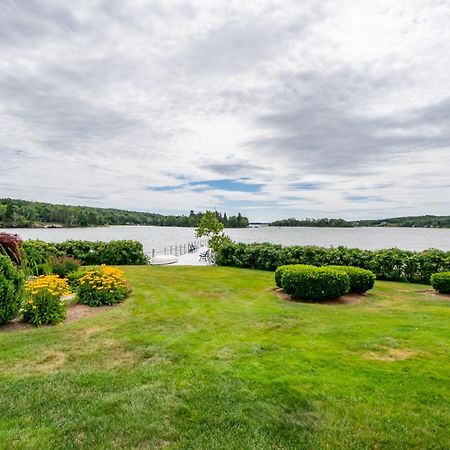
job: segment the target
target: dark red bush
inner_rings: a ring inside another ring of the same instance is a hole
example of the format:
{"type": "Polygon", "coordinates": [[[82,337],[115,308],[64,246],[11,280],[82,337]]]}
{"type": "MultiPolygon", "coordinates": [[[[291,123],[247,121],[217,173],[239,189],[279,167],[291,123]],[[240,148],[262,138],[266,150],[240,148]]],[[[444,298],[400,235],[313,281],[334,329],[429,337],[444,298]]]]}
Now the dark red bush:
{"type": "Polygon", "coordinates": [[[11,259],[14,264],[19,264],[23,254],[22,252],[23,242],[22,238],[17,234],[12,234],[4,232],[0,232],[0,253],[4,253],[11,259]]]}

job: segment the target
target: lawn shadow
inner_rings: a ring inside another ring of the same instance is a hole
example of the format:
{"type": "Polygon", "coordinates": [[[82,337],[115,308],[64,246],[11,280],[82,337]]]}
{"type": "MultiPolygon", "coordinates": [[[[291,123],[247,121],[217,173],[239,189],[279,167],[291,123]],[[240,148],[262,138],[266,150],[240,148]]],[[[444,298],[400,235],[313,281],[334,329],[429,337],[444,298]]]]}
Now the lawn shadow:
{"type": "Polygon", "coordinates": [[[368,297],[368,294],[353,293],[349,293],[342,296],[338,298],[323,301],[315,300],[311,300],[295,299],[290,296],[284,292],[283,288],[275,288],[271,289],[280,300],[296,303],[316,304],[327,305],[340,305],[359,304],[368,297]]]}
{"type": "Polygon", "coordinates": [[[431,296],[428,298],[428,300],[435,300],[433,299],[445,300],[450,301],[450,292],[449,294],[445,293],[440,293],[436,291],[431,289],[426,289],[428,290],[421,290],[417,291],[417,292],[427,296],[431,296]],[[430,298],[430,297],[434,297],[434,299],[432,298],[430,298]]]}

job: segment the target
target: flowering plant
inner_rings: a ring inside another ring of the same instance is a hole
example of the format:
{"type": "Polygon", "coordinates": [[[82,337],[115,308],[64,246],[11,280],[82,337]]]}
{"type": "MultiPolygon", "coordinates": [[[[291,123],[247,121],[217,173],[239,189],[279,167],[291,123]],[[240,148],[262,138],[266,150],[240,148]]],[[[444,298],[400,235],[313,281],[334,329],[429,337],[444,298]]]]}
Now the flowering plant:
{"type": "Polygon", "coordinates": [[[37,326],[44,324],[55,324],[63,321],[66,316],[66,307],[60,296],[71,294],[67,280],[63,279],[56,275],[44,275],[38,277],[33,280],[27,281],[25,285],[25,299],[21,310],[24,321],[35,324],[37,326]]]}
{"type": "Polygon", "coordinates": [[[82,277],[78,279],[77,293],[78,301],[85,304],[92,306],[111,305],[123,301],[129,293],[129,286],[124,276],[124,272],[120,269],[104,265],[93,268],[85,273],[82,277]]]}

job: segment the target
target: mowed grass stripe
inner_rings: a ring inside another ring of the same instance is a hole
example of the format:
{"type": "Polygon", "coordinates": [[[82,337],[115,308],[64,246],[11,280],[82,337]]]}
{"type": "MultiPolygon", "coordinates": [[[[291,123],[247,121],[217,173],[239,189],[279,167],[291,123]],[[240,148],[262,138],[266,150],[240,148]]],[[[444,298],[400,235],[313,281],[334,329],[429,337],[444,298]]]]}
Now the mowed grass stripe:
{"type": "Polygon", "coordinates": [[[431,288],[418,285],[377,281],[375,288],[355,305],[292,303],[278,298],[274,291],[273,273],[268,272],[216,267],[135,267],[125,267],[127,277],[133,288],[132,295],[121,305],[92,317],[58,326],[0,334],[0,448],[102,448],[283,449],[450,448],[450,415],[448,378],[450,363],[449,300],[422,291],[431,288]]]}

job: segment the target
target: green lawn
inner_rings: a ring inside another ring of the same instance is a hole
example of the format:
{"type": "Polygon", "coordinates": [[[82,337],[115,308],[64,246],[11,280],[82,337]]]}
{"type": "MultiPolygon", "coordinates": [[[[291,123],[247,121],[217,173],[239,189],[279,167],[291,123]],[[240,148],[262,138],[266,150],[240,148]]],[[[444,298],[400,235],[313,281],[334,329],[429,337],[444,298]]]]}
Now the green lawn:
{"type": "Polygon", "coordinates": [[[359,449],[374,448],[405,449],[450,449],[450,359],[449,300],[418,292],[431,287],[410,284],[377,282],[374,290],[358,304],[330,305],[295,303],[279,299],[273,291],[273,273],[217,267],[126,267],[126,273],[134,292],[122,305],[92,317],[58,326],[0,334],[0,448],[41,449],[99,448],[248,449],[359,449]]]}

